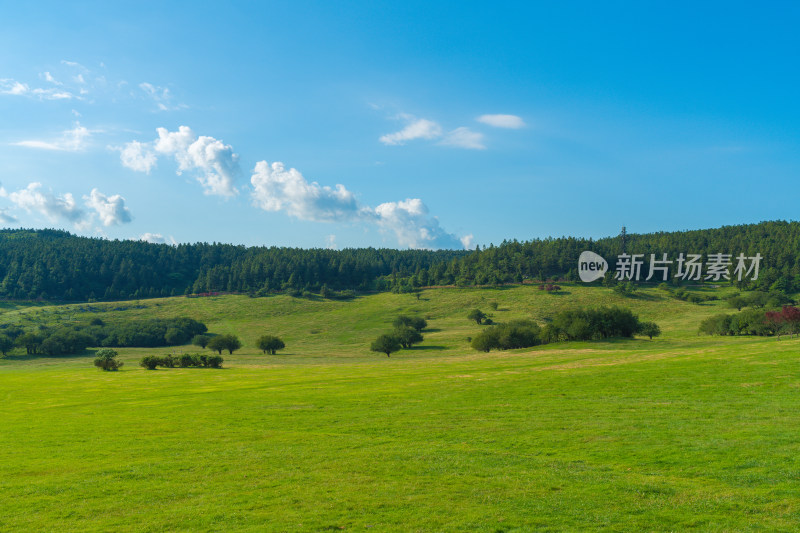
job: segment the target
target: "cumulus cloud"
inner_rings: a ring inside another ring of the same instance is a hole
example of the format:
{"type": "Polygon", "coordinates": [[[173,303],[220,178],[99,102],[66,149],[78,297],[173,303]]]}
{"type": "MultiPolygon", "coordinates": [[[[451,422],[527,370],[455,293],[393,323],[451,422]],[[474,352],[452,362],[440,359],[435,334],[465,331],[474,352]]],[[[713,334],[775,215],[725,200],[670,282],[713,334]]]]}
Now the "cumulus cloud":
{"type": "Polygon", "coordinates": [[[47,141],[41,140],[24,140],[11,144],[30,148],[57,151],[81,151],[85,148],[91,136],[91,132],[77,122],[75,128],[71,130],[64,131],[60,139],[47,141]]]}
{"type": "Polygon", "coordinates": [[[402,115],[402,118],[406,119],[408,123],[405,128],[397,132],[381,136],[379,140],[386,145],[402,145],[409,141],[417,139],[426,139],[428,140],[437,138],[442,135],[442,129],[440,125],[433,121],[425,119],[420,119],[407,115],[402,115]]]}
{"type": "Polygon", "coordinates": [[[132,140],[120,149],[121,154],[120,156],[123,166],[139,172],[149,173],[156,164],[157,160],[157,156],[151,145],[132,140]]]}
{"type": "Polygon", "coordinates": [[[393,233],[401,246],[419,249],[458,248],[463,246],[462,242],[455,235],[448,233],[441,228],[437,218],[430,216],[427,206],[419,199],[407,199],[403,201],[382,203],[373,210],[377,217],[377,224],[383,229],[393,233]]]}
{"type": "Polygon", "coordinates": [[[450,146],[467,149],[483,150],[487,148],[483,143],[484,138],[483,134],[473,131],[466,127],[459,127],[447,134],[440,142],[440,144],[450,146]]]}
{"type": "Polygon", "coordinates": [[[120,225],[131,222],[132,218],[130,210],[125,205],[125,199],[119,194],[108,196],[102,194],[97,188],[93,188],[89,196],[83,196],[87,206],[96,212],[104,226],[120,225]]]}
{"type": "Polygon", "coordinates": [[[511,129],[519,129],[525,127],[525,123],[521,117],[515,115],[503,114],[486,114],[476,118],[477,121],[493,127],[511,129]]]}
{"type": "Polygon", "coordinates": [[[315,182],[309,183],[298,170],[291,168],[287,170],[281,162],[275,162],[270,165],[265,161],[261,161],[256,164],[251,180],[254,190],[252,194],[255,205],[267,211],[285,211],[291,216],[304,220],[329,222],[338,221],[348,221],[359,217],[361,209],[353,193],[339,183],[334,188],[322,186],[315,182]]]}
{"type": "Polygon", "coordinates": [[[139,240],[151,243],[160,244],[165,244],[166,240],[163,235],[156,233],[151,233],[147,232],[140,236],[138,240],[139,240]]]}
{"type": "Polygon", "coordinates": [[[158,138],[151,142],[145,143],[133,141],[120,148],[122,165],[135,171],[148,172],[153,168],[159,155],[173,157],[178,165],[177,175],[189,171],[200,171],[197,179],[203,187],[205,193],[229,197],[239,193],[234,184],[239,171],[237,154],[233,152],[233,148],[212,137],[206,136],[197,136],[188,126],[180,126],[177,131],[171,132],[164,128],[157,128],[158,138]]]}
{"type": "MultiPolygon", "coordinates": [[[[250,181],[253,187],[252,198],[254,205],[268,211],[283,211],[297,219],[325,222],[350,222],[368,224],[394,235],[401,246],[412,248],[459,248],[467,244],[441,228],[438,219],[430,215],[428,209],[420,199],[407,199],[403,201],[382,203],[374,209],[360,204],[353,193],[340,184],[333,188],[308,181],[298,170],[291,168],[287,170],[283,163],[260,161],[255,167],[250,181]]],[[[332,237],[328,245],[335,245],[332,237]]]]}
{"type": "Polygon", "coordinates": [[[86,212],[80,208],[70,192],[60,196],[56,196],[51,192],[41,192],[42,183],[32,182],[25,188],[9,194],[8,198],[18,207],[30,212],[37,212],[42,214],[54,221],[62,219],[78,224],[85,222],[86,212]]]}

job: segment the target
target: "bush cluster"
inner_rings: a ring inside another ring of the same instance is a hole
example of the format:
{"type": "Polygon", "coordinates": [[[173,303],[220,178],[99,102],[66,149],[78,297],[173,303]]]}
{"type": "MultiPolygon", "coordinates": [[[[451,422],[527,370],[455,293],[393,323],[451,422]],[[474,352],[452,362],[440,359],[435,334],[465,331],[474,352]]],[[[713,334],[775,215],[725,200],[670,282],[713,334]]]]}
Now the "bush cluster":
{"type": "Polygon", "coordinates": [[[504,350],[529,347],[537,345],[542,343],[541,333],[541,329],[536,323],[529,320],[519,320],[501,324],[485,329],[472,339],[471,346],[475,349],[481,351],[488,352],[492,349],[499,349],[504,350]]]}
{"type": "Polygon", "coordinates": [[[698,332],[709,335],[719,335],[723,336],[744,335],[766,336],[779,335],[784,333],[795,334],[800,328],[800,310],[792,306],[783,306],[781,310],[767,311],[760,309],[747,309],[738,313],[730,314],[720,313],[707,318],[700,323],[698,332]]]}
{"type": "Polygon", "coordinates": [[[421,332],[427,325],[426,320],[420,317],[414,317],[403,315],[399,315],[393,322],[394,329],[390,332],[380,335],[371,345],[370,350],[376,352],[385,353],[389,358],[390,354],[403,348],[407,349],[424,340],[421,332]]]}
{"type": "MultiPolygon", "coordinates": [[[[68,355],[80,353],[90,346],[113,347],[153,347],[185,344],[194,336],[207,331],[206,325],[192,319],[183,317],[171,319],[155,319],[131,321],[111,326],[96,318],[86,325],[52,327],[42,325],[27,331],[15,326],[3,327],[3,335],[14,341],[14,345],[25,349],[28,355],[68,355]]],[[[0,338],[0,352],[12,348],[0,338]]]]}
{"type": "Polygon", "coordinates": [[[154,370],[158,367],[167,368],[173,368],[178,367],[185,368],[192,367],[221,368],[224,360],[220,355],[194,354],[182,354],[178,356],[167,355],[161,356],[146,356],[141,359],[139,365],[149,370],[154,370]]]}
{"type": "Polygon", "coordinates": [[[554,342],[576,340],[592,340],[616,337],[632,337],[638,333],[652,338],[661,334],[659,326],[652,322],[642,322],[630,310],[617,307],[602,307],[595,309],[584,309],[563,311],[556,315],[552,322],[541,328],[534,322],[529,320],[519,320],[493,326],[484,330],[470,340],[473,348],[477,350],[487,352],[493,349],[503,350],[529,347],[554,342]]]}

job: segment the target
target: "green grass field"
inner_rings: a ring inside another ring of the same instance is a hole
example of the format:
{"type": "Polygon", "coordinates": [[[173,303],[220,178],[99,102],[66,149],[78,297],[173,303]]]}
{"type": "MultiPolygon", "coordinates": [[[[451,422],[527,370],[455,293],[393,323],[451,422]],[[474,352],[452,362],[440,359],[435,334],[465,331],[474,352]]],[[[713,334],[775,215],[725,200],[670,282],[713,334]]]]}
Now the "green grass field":
{"type": "Polygon", "coordinates": [[[92,367],[93,354],[58,358],[11,355],[0,362],[0,530],[21,531],[579,531],[602,530],[796,531],[800,514],[800,341],[787,339],[697,337],[698,321],[724,309],[721,301],[700,305],[669,299],[656,289],[640,291],[639,298],[621,298],[607,289],[566,286],[563,294],[548,294],[527,286],[502,289],[436,289],[413,295],[380,294],[343,302],[276,297],[252,299],[244,296],[56,306],[2,305],[0,321],[14,323],[87,321],[95,315],[109,322],[147,316],[189,316],[205,322],[213,333],[236,333],[246,347],[225,359],[224,369],[163,369],[148,372],[136,365],[142,355],[167,353],[173,349],[120,349],[125,368],[106,374],[92,367]],[[499,305],[493,319],[532,318],[541,321],[563,308],[611,304],[631,307],[642,319],[658,321],[664,333],[661,338],[554,344],[530,349],[484,354],[470,350],[467,339],[481,328],[464,317],[473,306],[488,312],[491,301],[499,305]],[[427,316],[430,327],[421,346],[386,357],[369,351],[369,344],[400,312],[427,316]],[[264,356],[252,344],[264,332],[282,336],[288,347],[276,356],[264,356]]]}

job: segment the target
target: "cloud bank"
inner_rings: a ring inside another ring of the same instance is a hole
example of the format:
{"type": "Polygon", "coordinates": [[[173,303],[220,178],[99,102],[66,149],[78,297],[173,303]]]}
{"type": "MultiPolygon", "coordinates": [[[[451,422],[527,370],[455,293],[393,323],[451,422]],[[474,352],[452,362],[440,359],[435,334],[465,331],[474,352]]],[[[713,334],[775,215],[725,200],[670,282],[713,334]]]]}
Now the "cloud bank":
{"type": "MultiPolygon", "coordinates": [[[[26,188],[10,193],[6,193],[2,190],[0,196],[6,196],[17,207],[30,213],[35,212],[43,215],[52,221],[65,220],[74,224],[78,229],[87,229],[97,217],[104,226],[121,225],[132,221],[131,211],[126,207],[124,198],[119,195],[106,196],[96,188],[92,189],[90,195],[83,198],[88,211],[79,205],[72,193],[57,195],[50,191],[42,191],[42,184],[38,182],[32,182],[26,188]]],[[[15,217],[8,214],[3,209],[0,213],[0,222],[8,223],[17,221],[15,217]]]]}
{"type": "Polygon", "coordinates": [[[353,193],[339,183],[333,188],[309,181],[295,168],[286,169],[283,163],[262,161],[256,164],[251,179],[253,204],[267,211],[284,211],[290,216],[303,220],[323,222],[355,222],[375,225],[383,231],[394,234],[400,246],[419,249],[460,248],[472,240],[465,241],[445,231],[440,227],[438,219],[430,215],[428,209],[420,199],[407,199],[403,201],[382,203],[374,209],[360,204],[353,193]]]}

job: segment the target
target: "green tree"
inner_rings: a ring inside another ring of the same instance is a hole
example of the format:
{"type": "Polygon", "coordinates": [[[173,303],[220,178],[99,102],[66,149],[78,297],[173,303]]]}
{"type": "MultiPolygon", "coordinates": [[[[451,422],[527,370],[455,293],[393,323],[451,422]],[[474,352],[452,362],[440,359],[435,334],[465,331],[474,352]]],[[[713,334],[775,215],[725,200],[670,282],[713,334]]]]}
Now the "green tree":
{"type": "Polygon", "coordinates": [[[205,349],[211,339],[208,335],[198,334],[193,337],[191,341],[193,345],[198,346],[205,349]]]}
{"type": "Polygon", "coordinates": [[[731,308],[735,308],[738,312],[744,307],[748,306],[748,299],[740,295],[736,295],[728,298],[726,300],[727,305],[731,308]]]}
{"type": "Polygon", "coordinates": [[[467,318],[475,321],[479,326],[486,317],[486,314],[479,309],[473,309],[468,313],[467,318]]]}
{"type": "Polygon", "coordinates": [[[102,348],[95,353],[96,357],[93,365],[105,371],[116,371],[124,365],[124,363],[116,359],[118,354],[115,350],[108,348],[102,348]]]}
{"type": "Polygon", "coordinates": [[[26,349],[26,355],[33,355],[38,354],[41,348],[41,345],[44,339],[40,334],[29,332],[19,336],[16,340],[17,345],[26,349]]]}
{"type": "Polygon", "coordinates": [[[639,333],[643,335],[648,336],[651,341],[653,337],[660,336],[661,332],[660,327],[654,322],[641,322],[640,324],[639,333]]]}
{"type": "Polygon", "coordinates": [[[392,324],[395,328],[405,326],[410,327],[418,331],[422,331],[427,325],[426,320],[420,317],[413,317],[405,315],[400,315],[395,318],[392,324]]]}
{"type": "Polygon", "coordinates": [[[275,336],[269,335],[264,335],[259,337],[257,341],[257,347],[263,351],[264,354],[269,353],[275,355],[277,350],[285,348],[285,343],[279,338],[275,336]]]}
{"type": "Polygon", "coordinates": [[[229,334],[219,335],[212,338],[207,345],[208,348],[221,354],[223,350],[227,350],[231,354],[242,346],[241,342],[235,335],[229,334]]]}
{"type": "Polygon", "coordinates": [[[398,351],[401,347],[401,345],[397,338],[390,334],[382,334],[371,345],[371,351],[385,353],[389,358],[391,353],[398,351]]]}
{"type": "Polygon", "coordinates": [[[423,341],[423,337],[420,332],[413,328],[408,326],[400,326],[395,328],[392,334],[398,341],[404,349],[411,348],[412,345],[423,341]]]}
{"type": "Polygon", "coordinates": [[[15,342],[11,338],[4,334],[0,334],[0,351],[4,357],[15,345],[15,342]]]}

